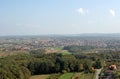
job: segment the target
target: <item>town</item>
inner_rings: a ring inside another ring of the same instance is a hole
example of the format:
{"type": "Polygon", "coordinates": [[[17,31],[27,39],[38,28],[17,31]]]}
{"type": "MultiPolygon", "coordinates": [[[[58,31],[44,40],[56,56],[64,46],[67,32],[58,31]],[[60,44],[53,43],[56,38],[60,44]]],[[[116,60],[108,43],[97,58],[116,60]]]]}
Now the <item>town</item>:
{"type": "Polygon", "coordinates": [[[92,46],[100,48],[106,48],[110,47],[112,48],[113,46],[113,50],[118,51],[119,51],[120,43],[120,37],[116,38],[118,37],[114,38],[116,37],[103,37],[105,38],[101,37],[86,37],[72,36],[64,37],[66,36],[60,37],[62,36],[55,36],[57,37],[50,36],[46,37],[48,36],[35,36],[31,37],[33,36],[23,37],[25,36],[21,37],[23,36],[19,37],[20,36],[16,37],[0,37],[0,50],[2,51],[6,51],[21,50],[29,50],[33,49],[46,48],[51,47],[49,48],[56,47],[72,46],[74,45],[77,46],[92,46]]]}

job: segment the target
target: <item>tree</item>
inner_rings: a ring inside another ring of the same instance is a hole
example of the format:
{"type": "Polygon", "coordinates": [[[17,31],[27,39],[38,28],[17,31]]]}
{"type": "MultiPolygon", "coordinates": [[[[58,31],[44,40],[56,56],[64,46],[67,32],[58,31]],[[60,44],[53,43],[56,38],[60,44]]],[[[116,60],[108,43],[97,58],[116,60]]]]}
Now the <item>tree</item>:
{"type": "Polygon", "coordinates": [[[90,70],[90,72],[94,73],[95,71],[94,67],[91,67],[90,70]]]}
{"type": "Polygon", "coordinates": [[[102,62],[100,60],[99,58],[98,61],[97,59],[94,65],[95,68],[100,69],[102,66],[102,62]]]}
{"type": "Polygon", "coordinates": [[[83,64],[79,64],[78,67],[78,71],[80,72],[84,70],[84,68],[83,64]]]}
{"type": "Polygon", "coordinates": [[[60,72],[60,64],[58,63],[56,63],[54,69],[55,67],[55,72],[58,72],[56,73],[60,72]]]}
{"type": "Polygon", "coordinates": [[[84,69],[85,73],[88,73],[90,71],[89,68],[88,64],[86,63],[84,63],[84,69]]]}

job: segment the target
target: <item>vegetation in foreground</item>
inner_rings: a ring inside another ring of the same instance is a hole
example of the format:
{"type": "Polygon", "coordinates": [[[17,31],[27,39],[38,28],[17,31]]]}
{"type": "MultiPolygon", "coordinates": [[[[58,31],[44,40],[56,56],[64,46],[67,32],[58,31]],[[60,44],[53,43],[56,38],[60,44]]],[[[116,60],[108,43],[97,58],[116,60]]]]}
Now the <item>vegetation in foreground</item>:
{"type": "Polygon", "coordinates": [[[69,54],[64,55],[62,54],[44,54],[44,50],[40,50],[36,51],[36,50],[34,51],[30,51],[30,54],[21,54],[9,56],[2,58],[0,58],[0,79],[29,79],[30,76],[33,75],[47,74],[58,73],[75,72],[83,72],[83,71],[87,73],[89,73],[94,72],[94,68],[100,67],[102,66],[101,62],[103,61],[96,59],[96,57],[92,58],[93,56],[93,54],[79,54],[75,55],[69,54]]]}
{"type": "MultiPolygon", "coordinates": [[[[44,51],[42,50],[38,50],[40,51],[30,51],[30,53],[28,54],[21,54],[9,56],[2,58],[0,58],[0,79],[28,79],[33,75],[48,74],[61,73],[53,76],[55,77],[52,78],[52,76],[49,76],[49,79],[54,79],[55,79],[57,75],[58,78],[61,77],[62,72],[63,73],[69,73],[80,72],[84,72],[89,74],[90,73],[94,73],[96,68],[100,68],[105,65],[103,62],[104,61],[106,61],[106,64],[115,63],[117,63],[118,67],[120,65],[119,62],[120,57],[119,52],[103,53],[88,53],[70,54],[65,54],[67,55],[59,54],[44,54],[44,51]]],[[[83,77],[87,74],[82,74],[84,75],[79,77],[85,78],[83,77]]]]}

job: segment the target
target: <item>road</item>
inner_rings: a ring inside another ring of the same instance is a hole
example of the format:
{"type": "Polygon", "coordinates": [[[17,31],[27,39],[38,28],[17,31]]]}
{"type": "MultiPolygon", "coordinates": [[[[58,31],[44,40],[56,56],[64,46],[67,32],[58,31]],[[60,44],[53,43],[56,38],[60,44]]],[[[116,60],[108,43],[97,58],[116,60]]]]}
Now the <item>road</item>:
{"type": "Polygon", "coordinates": [[[99,75],[101,71],[101,69],[96,69],[96,78],[94,79],[99,79],[99,75]]]}

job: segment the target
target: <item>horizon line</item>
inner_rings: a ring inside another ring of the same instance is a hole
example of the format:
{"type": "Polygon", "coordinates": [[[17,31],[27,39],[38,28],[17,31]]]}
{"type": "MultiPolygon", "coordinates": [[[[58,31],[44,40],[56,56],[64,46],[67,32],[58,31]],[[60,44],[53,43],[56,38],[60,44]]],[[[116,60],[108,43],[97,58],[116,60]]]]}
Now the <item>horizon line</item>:
{"type": "Polygon", "coordinates": [[[120,34],[120,33],[77,33],[75,34],[23,34],[19,35],[21,34],[11,35],[0,35],[0,37],[9,36],[50,36],[54,35],[52,36],[57,35],[64,35],[62,36],[67,35],[95,35],[93,34],[98,35],[96,34],[101,35],[101,34],[105,35],[118,34],[120,34]]]}

